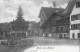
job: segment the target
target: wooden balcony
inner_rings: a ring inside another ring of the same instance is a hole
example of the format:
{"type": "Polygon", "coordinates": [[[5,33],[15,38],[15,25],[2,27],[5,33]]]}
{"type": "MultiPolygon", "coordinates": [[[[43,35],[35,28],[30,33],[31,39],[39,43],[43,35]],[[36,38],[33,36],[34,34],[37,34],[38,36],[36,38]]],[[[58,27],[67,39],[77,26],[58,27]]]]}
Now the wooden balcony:
{"type": "Polygon", "coordinates": [[[57,33],[69,33],[70,26],[68,25],[64,25],[66,26],[60,26],[62,27],[58,26],[57,31],[57,33]]]}

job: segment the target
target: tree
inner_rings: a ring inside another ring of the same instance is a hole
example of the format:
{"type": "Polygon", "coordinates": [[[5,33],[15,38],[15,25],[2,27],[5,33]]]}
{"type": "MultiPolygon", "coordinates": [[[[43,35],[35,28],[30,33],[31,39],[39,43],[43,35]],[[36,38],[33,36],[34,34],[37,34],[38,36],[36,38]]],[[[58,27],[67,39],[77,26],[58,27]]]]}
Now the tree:
{"type": "Polygon", "coordinates": [[[14,30],[28,30],[29,24],[29,22],[24,20],[23,17],[22,9],[23,8],[19,7],[19,10],[17,14],[17,19],[11,23],[13,24],[12,28],[14,30]]]}
{"type": "Polygon", "coordinates": [[[23,8],[19,7],[19,10],[17,14],[19,14],[17,16],[17,20],[20,20],[18,21],[23,20],[24,20],[23,17],[22,9],[23,8]]]}

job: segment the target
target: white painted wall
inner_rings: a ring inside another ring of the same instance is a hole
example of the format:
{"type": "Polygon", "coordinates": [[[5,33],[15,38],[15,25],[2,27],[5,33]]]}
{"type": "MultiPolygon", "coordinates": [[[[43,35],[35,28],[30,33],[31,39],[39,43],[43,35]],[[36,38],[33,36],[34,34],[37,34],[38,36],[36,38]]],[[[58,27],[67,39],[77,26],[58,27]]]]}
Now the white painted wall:
{"type": "Polygon", "coordinates": [[[76,21],[71,21],[71,24],[80,24],[80,20],[74,20],[76,21]]]}
{"type": "MultiPolygon", "coordinates": [[[[75,4],[71,14],[70,17],[70,29],[71,29],[71,24],[80,24],[80,20],[77,20],[71,21],[71,16],[73,15],[80,14],[80,7],[78,8],[76,8],[76,4],[75,4]]],[[[70,37],[71,39],[72,37],[73,32],[75,35],[75,39],[79,38],[78,37],[77,35],[78,35],[79,32],[80,34],[80,30],[74,30],[70,30],[70,37]]]]}
{"type": "Polygon", "coordinates": [[[80,30],[70,30],[70,38],[72,38],[72,34],[74,33],[75,35],[75,39],[79,38],[78,37],[78,33],[80,33],[80,30]]]}
{"type": "Polygon", "coordinates": [[[76,3],[75,6],[73,8],[71,15],[79,14],[80,12],[80,7],[78,8],[76,8],[76,3]]]}

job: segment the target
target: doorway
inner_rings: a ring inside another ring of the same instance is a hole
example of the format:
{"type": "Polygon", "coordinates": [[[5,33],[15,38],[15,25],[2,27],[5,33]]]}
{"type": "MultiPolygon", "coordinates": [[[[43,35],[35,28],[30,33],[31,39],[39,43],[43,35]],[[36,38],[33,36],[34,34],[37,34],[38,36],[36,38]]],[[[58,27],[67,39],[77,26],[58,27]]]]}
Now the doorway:
{"type": "Polygon", "coordinates": [[[78,38],[80,38],[80,33],[78,33],[78,38]]]}
{"type": "Polygon", "coordinates": [[[72,37],[73,38],[75,38],[75,34],[73,32],[72,37]]]}

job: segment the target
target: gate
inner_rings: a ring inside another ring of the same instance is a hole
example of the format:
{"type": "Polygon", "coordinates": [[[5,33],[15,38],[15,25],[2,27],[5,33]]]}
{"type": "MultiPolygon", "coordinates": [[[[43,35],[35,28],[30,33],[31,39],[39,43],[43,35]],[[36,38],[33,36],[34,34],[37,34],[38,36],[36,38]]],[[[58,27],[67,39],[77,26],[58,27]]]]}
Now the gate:
{"type": "Polygon", "coordinates": [[[62,34],[59,34],[59,38],[62,38],[62,34]]]}

